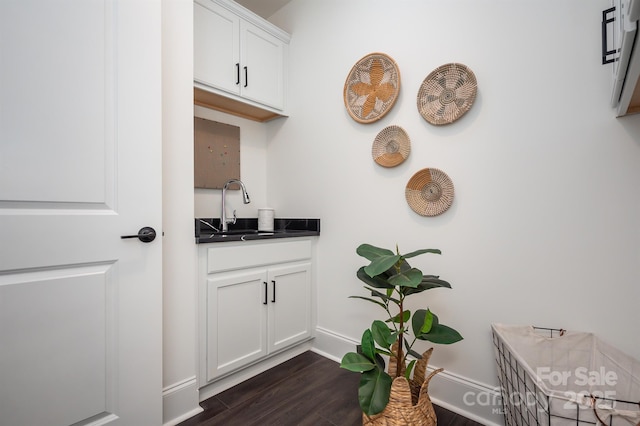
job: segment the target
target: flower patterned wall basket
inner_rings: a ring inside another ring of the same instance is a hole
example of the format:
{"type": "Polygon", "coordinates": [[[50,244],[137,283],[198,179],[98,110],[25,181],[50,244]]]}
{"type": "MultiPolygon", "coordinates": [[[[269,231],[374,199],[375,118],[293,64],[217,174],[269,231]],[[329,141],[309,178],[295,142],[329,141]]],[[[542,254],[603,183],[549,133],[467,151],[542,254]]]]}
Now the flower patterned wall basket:
{"type": "Polygon", "coordinates": [[[452,182],[448,175],[439,169],[431,168],[425,168],[415,173],[406,185],[405,194],[407,202],[413,211],[423,216],[436,216],[441,214],[447,210],[452,204],[454,196],[454,187],[452,182]]]}
{"type": "Polygon", "coordinates": [[[393,125],[387,127],[380,131],[373,142],[372,151],[372,157],[377,164],[384,167],[394,167],[402,163],[409,156],[411,147],[409,138],[405,130],[398,126],[393,125]]]}
{"type": "Polygon", "coordinates": [[[442,125],[452,123],[464,115],[472,107],[477,91],[477,82],[474,74],[466,65],[455,63],[450,63],[439,67],[427,76],[420,87],[417,97],[417,107],[419,112],[425,120],[434,125],[442,125]]]}
{"type": "Polygon", "coordinates": [[[345,106],[349,114],[355,121],[365,124],[374,122],[380,119],[390,111],[397,99],[400,87],[400,74],[396,62],[387,55],[382,53],[371,53],[358,61],[351,70],[345,82],[343,93],[345,106]]]}

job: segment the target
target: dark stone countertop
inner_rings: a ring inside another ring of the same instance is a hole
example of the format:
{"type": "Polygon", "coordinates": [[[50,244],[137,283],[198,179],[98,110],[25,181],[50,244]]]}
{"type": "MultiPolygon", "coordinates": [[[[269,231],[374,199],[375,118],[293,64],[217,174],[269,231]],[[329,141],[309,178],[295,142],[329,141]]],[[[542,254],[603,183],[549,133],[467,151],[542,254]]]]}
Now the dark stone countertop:
{"type": "Polygon", "coordinates": [[[228,228],[228,232],[224,233],[215,230],[220,230],[220,218],[195,218],[195,234],[196,244],[238,241],[248,241],[281,238],[286,238],[310,236],[316,236],[320,235],[320,219],[280,218],[274,218],[274,232],[258,231],[258,218],[238,218],[235,224],[229,224],[228,228]]]}

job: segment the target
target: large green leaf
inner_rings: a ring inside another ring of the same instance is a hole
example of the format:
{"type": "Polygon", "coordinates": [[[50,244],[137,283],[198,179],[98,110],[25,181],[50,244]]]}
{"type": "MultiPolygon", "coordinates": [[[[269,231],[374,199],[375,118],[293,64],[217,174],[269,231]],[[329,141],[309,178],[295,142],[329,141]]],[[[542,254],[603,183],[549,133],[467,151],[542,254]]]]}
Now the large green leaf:
{"type": "Polygon", "coordinates": [[[420,284],[416,288],[412,288],[408,287],[403,288],[403,293],[407,296],[411,294],[419,293],[433,288],[451,288],[451,285],[446,281],[440,279],[436,276],[428,275],[424,275],[421,280],[420,284]]]}
{"type": "Polygon", "coordinates": [[[391,268],[401,259],[400,255],[390,254],[392,255],[386,255],[380,256],[372,260],[370,264],[364,267],[364,271],[371,277],[381,274],[385,272],[391,268]]]}
{"type": "Polygon", "coordinates": [[[459,341],[464,338],[454,329],[445,325],[441,324],[434,324],[431,329],[429,333],[426,333],[416,336],[418,339],[430,341],[434,343],[441,344],[451,344],[459,341]]]}
{"type": "Polygon", "coordinates": [[[393,344],[395,340],[392,336],[391,330],[389,328],[384,322],[379,320],[375,320],[372,324],[371,329],[374,341],[383,348],[388,349],[393,344]]]}
{"type": "Polygon", "coordinates": [[[361,256],[366,258],[367,260],[372,261],[381,256],[390,255],[394,254],[393,252],[387,249],[376,247],[369,244],[362,244],[356,249],[356,253],[361,256]]]}
{"type": "Polygon", "coordinates": [[[340,368],[346,369],[353,372],[362,372],[371,370],[376,368],[376,363],[368,359],[364,356],[358,353],[353,352],[349,352],[343,356],[341,361],[340,368]]]}
{"type": "Polygon", "coordinates": [[[388,403],[391,389],[392,379],[389,375],[382,370],[378,369],[373,369],[362,373],[359,386],[358,397],[360,406],[363,412],[370,416],[382,412],[388,403]]]}
{"type": "Polygon", "coordinates": [[[422,254],[429,253],[437,254],[441,254],[441,251],[438,249],[422,249],[410,253],[402,255],[405,258],[411,258],[422,254]]]}
{"type": "Polygon", "coordinates": [[[405,287],[417,288],[421,284],[423,277],[422,272],[415,268],[410,269],[410,270],[391,276],[388,281],[394,286],[405,287]]]}
{"type": "Polygon", "coordinates": [[[419,336],[430,332],[435,322],[437,323],[437,316],[434,322],[434,316],[430,310],[418,309],[420,310],[416,310],[412,318],[412,329],[415,336],[419,336]]]}
{"type": "Polygon", "coordinates": [[[422,278],[421,284],[420,285],[424,287],[433,288],[442,287],[451,288],[451,286],[448,282],[441,279],[440,280],[438,276],[430,275],[424,275],[422,278]]]}
{"type": "Polygon", "coordinates": [[[365,267],[360,267],[356,274],[359,279],[372,287],[379,288],[393,288],[393,286],[387,281],[388,277],[383,274],[371,277],[365,272],[365,267]]]}
{"type": "Polygon", "coordinates": [[[371,360],[375,360],[375,345],[373,335],[370,329],[366,329],[363,334],[361,340],[361,350],[363,355],[371,360]]]}

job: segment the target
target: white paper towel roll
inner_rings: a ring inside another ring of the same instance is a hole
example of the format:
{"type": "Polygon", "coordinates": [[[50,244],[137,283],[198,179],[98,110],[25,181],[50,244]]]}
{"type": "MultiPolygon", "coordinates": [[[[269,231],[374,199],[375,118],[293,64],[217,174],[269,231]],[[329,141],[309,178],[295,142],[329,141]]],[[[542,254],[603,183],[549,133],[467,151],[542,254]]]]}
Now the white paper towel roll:
{"type": "Polygon", "coordinates": [[[258,208],[258,231],[274,231],[274,221],[275,213],[273,208],[258,208]]]}

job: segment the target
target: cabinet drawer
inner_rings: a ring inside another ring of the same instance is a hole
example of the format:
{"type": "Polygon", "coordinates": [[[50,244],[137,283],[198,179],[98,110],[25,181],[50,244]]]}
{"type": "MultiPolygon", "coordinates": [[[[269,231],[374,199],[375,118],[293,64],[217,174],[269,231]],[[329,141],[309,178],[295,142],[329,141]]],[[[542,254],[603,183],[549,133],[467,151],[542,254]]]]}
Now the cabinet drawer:
{"type": "Polygon", "coordinates": [[[297,241],[278,242],[259,244],[225,245],[223,247],[207,248],[207,273],[212,273],[261,266],[307,259],[311,258],[311,240],[295,240],[297,241]]]}

